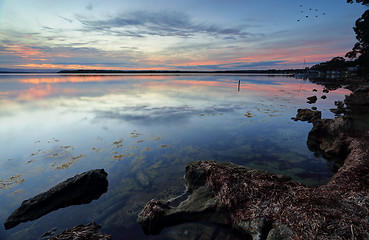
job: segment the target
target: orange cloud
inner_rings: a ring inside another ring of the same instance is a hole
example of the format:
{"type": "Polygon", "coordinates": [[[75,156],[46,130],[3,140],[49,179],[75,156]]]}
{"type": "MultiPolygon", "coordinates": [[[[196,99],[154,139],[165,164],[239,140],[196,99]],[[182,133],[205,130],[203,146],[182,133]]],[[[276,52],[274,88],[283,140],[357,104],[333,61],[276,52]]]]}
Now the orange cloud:
{"type": "Polygon", "coordinates": [[[38,60],[46,60],[45,57],[46,56],[45,52],[39,49],[36,49],[26,45],[22,44],[13,44],[9,45],[5,45],[4,47],[6,52],[12,54],[25,58],[31,58],[38,60]]]}
{"type": "Polygon", "coordinates": [[[244,57],[239,57],[229,61],[239,63],[255,62],[278,61],[284,61],[289,64],[294,64],[301,63],[304,59],[308,62],[317,62],[329,60],[334,56],[344,56],[346,52],[334,53],[327,53],[327,49],[307,48],[293,48],[289,49],[269,49],[262,52],[254,54],[250,54],[244,57]]]}

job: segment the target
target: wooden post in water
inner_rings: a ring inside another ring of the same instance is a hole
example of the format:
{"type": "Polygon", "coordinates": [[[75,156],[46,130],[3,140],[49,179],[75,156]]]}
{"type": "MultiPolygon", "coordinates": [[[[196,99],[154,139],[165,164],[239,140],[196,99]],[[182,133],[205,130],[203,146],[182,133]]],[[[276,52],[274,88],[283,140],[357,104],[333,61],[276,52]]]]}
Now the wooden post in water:
{"type": "Polygon", "coordinates": [[[239,79],[238,86],[238,91],[240,91],[240,81],[239,79]]]}

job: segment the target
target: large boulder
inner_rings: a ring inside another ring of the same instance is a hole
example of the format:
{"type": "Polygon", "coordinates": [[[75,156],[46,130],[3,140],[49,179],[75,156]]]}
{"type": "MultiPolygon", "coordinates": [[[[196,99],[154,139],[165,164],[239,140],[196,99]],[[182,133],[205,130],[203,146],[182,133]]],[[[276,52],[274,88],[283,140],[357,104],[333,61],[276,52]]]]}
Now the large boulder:
{"type": "Polygon", "coordinates": [[[247,239],[259,240],[264,239],[270,240],[295,239],[369,239],[369,231],[367,227],[369,223],[369,206],[368,191],[369,181],[367,172],[369,155],[362,145],[357,151],[363,160],[358,162],[354,160],[340,169],[335,178],[329,183],[320,187],[308,187],[293,181],[288,177],[272,174],[262,171],[249,169],[235,164],[198,161],[188,164],[186,168],[185,181],[190,196],[177,206],[172,206],[170,201],[150,200],[139,215],[138,220],[146,234],[155,234],[160,232],[164,227],[191,221],[208,221],[232,228],[247,239]],[[360,175],[356,176],[351,172],[352,168],[360,170],[360,175]]]}
{"type": "Polygon", "coordinates": [[[4,224],[5,229],[10,229],[18,225],[19,223],[37,219],[47,214],[60,208],[64,208],[73,205],[77,205],[90,203],[93,200],[98,199],[101,195],[107,191],[108,185],[107,174],[104,169],[96,169],[76,175],[62,182],[45,192],[22,202],[21,206],[14,211],[7,219],[4,224]]]}

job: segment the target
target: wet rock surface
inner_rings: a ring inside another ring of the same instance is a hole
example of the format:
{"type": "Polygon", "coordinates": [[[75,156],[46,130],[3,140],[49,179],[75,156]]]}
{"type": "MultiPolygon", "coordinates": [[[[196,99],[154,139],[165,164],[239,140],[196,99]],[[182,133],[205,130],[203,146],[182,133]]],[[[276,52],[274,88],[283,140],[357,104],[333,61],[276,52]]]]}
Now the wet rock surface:
{"type": "MultiPolygon", "coordinates": [[[[356,155],[350,156],[350,163],[341,168],[332,181],[322,187],[307,187],[293,181],[289,178],[281,175],[275,175],[262,171],[254,170],[230,163],[200,162],[191,163],[187,165],[185,179],[187,188],[191,193],[190,197],[177,207],[170,207],[168,201],[152,200],[148,203],[140,214],[138,220],[147,234],[159,233],[164,227],[190,221],[208,221],[230,227],[246,238],[259,239],[294,239],[298,237],[302,239],[347,239],[353,237],[360,239],[365,239],[369,237],[367,226],[369,219],[368,174],[363,170],[359,171],[359,176],[352,174],[347,174],[352,167],[369,170],[368,165],[369,154],[358,150],[355,154],[361,154],[363,161],[356,162],[356,155]]],[[[354,140],[351,147],[357,148],[354,140]]]]}
{"type": "Polygon", "coordinates": [[[312,151],[319,151],[324,156],[329,159],[331,155],[332,156],[338,157],[342,156],[344,158],[347,156],[349,143],[347,140],[349,133],[349,131],[352,125],[351,121],[345,117],[341,116],[334,119],[318,119],[313,122],[313,127],[309,133],[307,142],[308,148],[312,151]]]}
{"type": "Polygon", "coordinates": [[[93,200],[98,199],[101,195],[107,191],[108,185],[107,174],[104,169],[96,169],[80,174],[79,174],[60,183],[47,191],[27,200],[23,201],[20,207],[15,210],[7,219],[4,224],[5,229],[10,229],[16,226],[20,223],[25,222],[39,218],[55,210],[73,205],[77,205],[90,203],[93,200]]]}
{"type": "Polygon", "coordinates": [[[298,113],[297,113],[296,117],[292,118],[292,120],[297,121],[299,120],[304,121],[312,122],[318,119],[321,119],[321,113],[322,112],[308,109],[298,109],[298,113]]]}
{"type": "Polygon", "coordinates": [[[79,225],[70,229],[69,229],[58,235],[49,239],[50,240],[110,240],[113,238],[109,235],[105,235],[100,233],[100,226],[93,222],[89,224],[85,225],[79,225]]]}
{"type": "Polygon", "coordinates": [[[311,104],[316,103],[317,99],[317,97],[315,96],[310,96],[312,97],[308,97],[307,100],[308,100],[307,103],[311,104]]]}

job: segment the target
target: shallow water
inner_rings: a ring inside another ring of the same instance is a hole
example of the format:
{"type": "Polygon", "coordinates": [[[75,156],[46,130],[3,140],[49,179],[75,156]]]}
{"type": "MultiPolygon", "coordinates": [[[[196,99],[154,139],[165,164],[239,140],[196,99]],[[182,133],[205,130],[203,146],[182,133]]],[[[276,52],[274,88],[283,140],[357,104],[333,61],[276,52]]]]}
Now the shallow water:
{"type": "Polygon", "coordinates": [[[69,227],[94,221],[103,226],[102,231],[113,235],[113,239],[187,239],[209,234],[217,239],[234,237],[227,231],[205,224],[185,225],[166,229],[158,236],[145,237],[136,221],[137,215],[147,201],[153,198],[166,198],[181,194],[184,190],[183,176],[186,163],[199,160],[229,161],[250,167],[288,175],[297,181],[310,185],[320,185],[326,183],[332,175],[330,163],[310,152],[306,145],[307,136],[312,124],[291,121],[299,108],[309,108],[316,105],[326,119],[333,117],[329,110],[334,107],[334,101],[343,100],[349,91],[340,89],[324,94],[322,86],[287,76],[191,74],[171,75],[33,75],[0,75],[0,202],[0,219],[1,223],[25,200],[78,173],[102,167],[108,172],[109,190],[99,199],[87,205],[74,206],[58,210],[32,222],[23,223],[11,230],[0,229],[0,239],[39,239],[43,233],[55,228],[57,233],[69,227]],[[311,105],[306,103],[306,97],[318,95],[318,103],[311,105]],[[240,79],[241,83],[240,91],[236,90],[240,79]],[[325,94],[327,99],[320,99],[325,94]]]}

